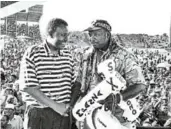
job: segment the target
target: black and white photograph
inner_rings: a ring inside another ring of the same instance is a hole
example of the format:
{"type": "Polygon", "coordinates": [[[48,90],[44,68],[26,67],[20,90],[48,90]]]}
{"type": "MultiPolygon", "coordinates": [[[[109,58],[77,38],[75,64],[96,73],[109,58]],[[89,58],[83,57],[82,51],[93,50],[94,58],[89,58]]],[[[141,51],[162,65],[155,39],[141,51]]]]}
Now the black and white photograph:
{"type": "Polygon", "coordinates": [[[171,0],[31,0],[7,1],[1,0],[0,5],[0,73],[1,77],[0,82],[0,123],[1,129],[171,129],[171,0]]]}

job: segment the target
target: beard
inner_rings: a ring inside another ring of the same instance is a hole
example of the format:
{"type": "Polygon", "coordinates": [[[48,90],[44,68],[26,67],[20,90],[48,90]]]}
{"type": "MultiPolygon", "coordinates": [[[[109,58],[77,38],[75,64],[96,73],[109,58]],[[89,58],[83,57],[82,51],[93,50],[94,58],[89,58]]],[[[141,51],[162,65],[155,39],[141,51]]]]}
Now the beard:
{"type": "Polygon", "coordinates": [[[57,42],[56,40],[55,47],[60,49],[65,47],[65,42],[67,41],[59,40],[57,42]]]}

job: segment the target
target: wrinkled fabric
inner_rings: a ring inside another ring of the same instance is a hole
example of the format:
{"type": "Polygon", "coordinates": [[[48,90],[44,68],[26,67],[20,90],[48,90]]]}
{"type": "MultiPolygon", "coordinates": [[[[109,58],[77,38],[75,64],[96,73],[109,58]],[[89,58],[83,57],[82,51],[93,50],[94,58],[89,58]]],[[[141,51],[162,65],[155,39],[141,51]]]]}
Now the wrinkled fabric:
{"type": "Polygon", "coordinates": [[[38,108],[30,106],[28,106],[28,108],[26,110],[24,124],[24,129],[68,129],[69,127],[69,117],[66,117],[62,116],[50,108],[38,108]]]}
{"type": "MultiPolygon", "coordinates": [[[[83,61],[81,63],[82,68],[80,69],[78,76],[77,81],[84,82],[86,83],[81,85],[85,85],[85,89],[88,91],[89,91],[94,88],[97,84],[101,82],[103,79],[97,72],[97,65],[107,59],[112,59],[115,63],[115,70],[121,74],[123,76],[127,83],[126,86],[128,87],[135,84],[145,84],[145,80],[142,73],[141,69],[135,56],[120,46],[116,44],[115,40],[111,38],[109,46],[110,47],[106,50],[108,51],[103,51],[96,49],[95,48],[90,57],[83,61]],[[84,65],[87,68],[83,68],[84,65]],[[85,65],[85,60],[87,64],[85,65]],[[83,73],[83,71],[85,72],[86,70],[86,73],[83,73]],[[85,75],[84,76],[84,77],[81,76],[85,75]],[[82,80],[85,79],[84,81],[82,80]]],[[[125,122],[122,119],[123,110],[118,106],[117,107],[113,109],[117,109],[116,110],[114,115],[121,121],[119,122],[125,122]]]]}

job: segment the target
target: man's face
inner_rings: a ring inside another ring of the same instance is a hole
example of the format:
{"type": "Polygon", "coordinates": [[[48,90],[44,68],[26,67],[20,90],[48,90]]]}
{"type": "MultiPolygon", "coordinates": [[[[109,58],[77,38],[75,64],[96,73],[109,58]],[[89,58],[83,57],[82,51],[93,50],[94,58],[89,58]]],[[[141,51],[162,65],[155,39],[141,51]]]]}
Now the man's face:
{"type": "Polygon", "coordinates": [[[19,91],[19,84],[17,83],[15,84],[14,85],[14,89],[17,91],[19,91]]]}
{"type": "Polygon", "coordinates": [[[164,111],[162,112],[167,113],[168,111],[168,107],[166,106],[161,106],[161,111],[164,111]]]}
{"type": "Polygon", "coordinates": [[[0,83],[1,87],[4,88],[5,80],[1,80],[0,83]]]}
{"type": "Polygon", "coordinates": [[[152,101],[154,102],[158,101],[158,100],[156,93],[153,97],[152,95],[152,101]]]}
{"type": "Polygon", "coordinates": [[[170,81],[166,81],[165,83],[166,87],[171,87],[171,82],[170,81]]]}
{"type": "Polygon", "coordinates": [[[3,112],[4,112],[4,115],[10,116],[14,114],[14,109],[6,108],[5,108],[3,112]]]}
{"type": "Polygon", "coordinates": [[[7,125],[8,124],[7,117],[6,116],[2,116],[1,119],[1,127],[3,127],[7,125]]]}
{"type": "Polygon", "coordinates": [[[168,102],[168,100],[166,99],[162,99],[161,104],[163,106],[167,106],[168,102]]]}
{"type": "Polygon", "coordinates": [[[57,48],[64,48],[65,46],[66,41],[67,43],[68,37],[68,30],[66,26],[62,25],[58,27],[57,27],[55,32],[53,33],[52,37],[54,41],[54,46],[57,48]]]}
{"type": "Polygon", "coordinates": [[[22,95],[19,91],[17,94],[19,100],[22,100],[22,95]]]}
{"type": "Polygon", "coordinates": [[[108,38],[107,33],[105,30],[101,29],[99,30],[89,31],[90,40],[92,44],[94,47],[99,49],[104,48],[104,45],[105,47],[108,42],[108,38]]]}
{"type": "Polygon", "coordinates": [[[21,109],[18,107],[17,108],[16,106],[15,113],[20,114],[21,113],[21,109]]]}
{"type": "Polygon", "coordinates": [[[13,90],[11,89],[6,89],[6,92],[5,90],[6,95],[13,95],[13,90]]]}

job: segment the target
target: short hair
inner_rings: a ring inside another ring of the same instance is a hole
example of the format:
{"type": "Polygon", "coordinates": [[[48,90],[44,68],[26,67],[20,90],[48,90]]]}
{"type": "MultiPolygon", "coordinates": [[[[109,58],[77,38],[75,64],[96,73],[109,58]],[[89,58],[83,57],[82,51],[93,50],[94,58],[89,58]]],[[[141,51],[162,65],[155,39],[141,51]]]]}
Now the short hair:
{"type": "Polygon", "coordinates": [[[58,18],[49,18],[46,16],[42,16],[39,23],[40,30],[41,32],[42,38],[46,38],[48,35],[52,37],[53,33],[56,31],[56,28],[63,25],[64,26],[68,26],[68,24],[65,20],[58,18]]]}

